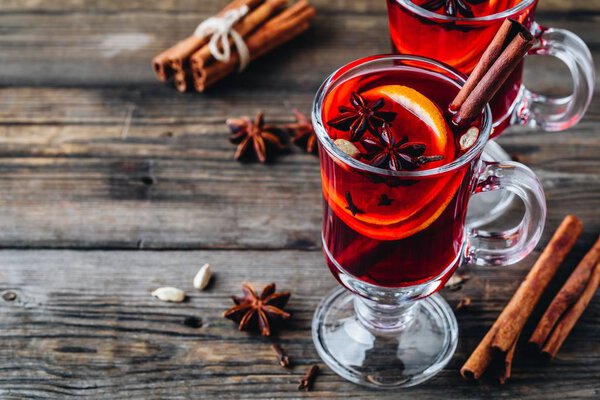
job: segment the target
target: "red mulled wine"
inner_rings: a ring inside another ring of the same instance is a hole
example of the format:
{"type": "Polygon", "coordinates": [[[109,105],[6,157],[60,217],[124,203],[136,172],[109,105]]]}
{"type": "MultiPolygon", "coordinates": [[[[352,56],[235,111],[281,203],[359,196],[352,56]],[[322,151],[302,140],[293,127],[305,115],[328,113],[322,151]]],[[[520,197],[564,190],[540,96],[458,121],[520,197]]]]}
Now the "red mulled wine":
{"type": "MultiPolygon", "coordinates": [[[[335,154],[320,146],[324,204],[323,235],[326,258],[330,269],[338,279],[345,273],[365,282],[386,287],[410,286],[438,278],[443,282],[458,265],[463,243],[465,213],[472,188],[474,162],[455,168],[444,168],[463,154],[475,142],[473,137],[465,141],[468,134],[446,122],[445,111],[459,89],[456,83],[435,73],[406,65],[361,73],[339,82],[326,93],[322,108],[322,119],[328,134],[341,153],[335,154]],[[350,163],[339,158],[354,158],[350,163]]],[[[471,125],[469,134],[478,133],[480,120],[471,125]]]]}
{"type": "MultiPolygon", "coordinates": [[[[441,61],[465,74],[470,74],[500,27],[506,16],[515,19],[530,29],[533,23],[533,16],[537,1],[517,8],[522,0],[475,0],[449,1],[427,0],[388,0],[389,27],[393,51],[400,54],[418,55],[441,61]],[[497,18],[490,17],[504,12],[508,14],[497,18]]],[[[515,70],[496,94],[490,103],[495,129],[492,136],[500,134],[509,124],[510,115],[521,86],[523,70],[522,64],[515,70]]]]}

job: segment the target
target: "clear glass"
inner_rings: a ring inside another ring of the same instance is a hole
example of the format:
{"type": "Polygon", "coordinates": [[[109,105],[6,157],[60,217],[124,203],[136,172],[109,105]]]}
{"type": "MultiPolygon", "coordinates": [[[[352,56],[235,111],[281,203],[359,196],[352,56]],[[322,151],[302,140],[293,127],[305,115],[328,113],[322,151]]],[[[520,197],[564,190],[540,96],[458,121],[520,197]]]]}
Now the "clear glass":
{"type": "MultiPolygon", "coordinates": [[[[521,22],[535,35],[537,41],[528,55],[553,56],[564,62],[571,74],[573,85],[572,93],[566,97],[553,98],[528,90],[522,82],[523,64],[513,72],[491,103],[494,120],[492,138],[500,135],[509,125],[524,125],[541,128],[546,131],[562,131],[578,123],[584,115],[591,101],[595,79],[595,70],[590,51],[582,40],[572,32],[562,29],[540,27],[534,20],[537,0],[525,0],[517,2],[513,7],[501,12],[472,18],[452,17],[429,11],[417,5],[411,0],[388,0],[389,25],[393,51],[398,53],[423,56],[441,61],[468,75],[474,67],[505,18],[513,18],[521,22]]],[[[468,225],[478,227],[497,219],[506,210],[514,196],[505,192],[495,192],[474,198],[469,207],[468,225]]],[[[495,144],[485,148],[484,157],[496,161],[505,161],[504,152],[495,144]]]]}
{"type": "Polygon", "coordinates": [[[314,343],[324,362],[339,375],[355,383],[378,388],[394,388],[412,386],[431,378],[447,364],[456,348],[458,333],[456,320],[449,306],[437,292],[460,264],[468,262],[484,265],[505,265],[522,259],[536,246],[543,229],[546,209],[542,185],[528,168],[518,163],[489,163],[481,160],[481,154],[492,130],[491,111],[487,106],[481,121],[479,137],[471,149],[455,160],[440,167],[410,172],[385,170],[361,163],[340,150],[326,132],[322,117],[325,98],[330,91],[352,77],[378,71],[393,71],[401,74],[418,72],[428,79],[448,82],[458,89],[464,82],[462,75],[441,63],[420,57],[384,55],[358,60],[333,73],[322,85],[315,98],[312,115],[319,143],[324,200],[323,247],[327,265],[343,287],[332,291],[320,304],[313,319],[312,330],[314,343]],[[400,213],[415,207],[414,219],[431,205],[444,204],[434,219],[427,219],[428,226],[406,236],[402,229],[395,231],[388,226],[365,234],[359,223],[353,228],[360,241],[353,239],[346,247],[339,226],[348,232],[348,211],[335,205],[335,191],[343,190],[350,183],[358,192],[373,193],[379,184],[393,195],[410,194],[392,205],[392,211],[400,213]],[[515,228],[501,232],[488,232],[465,227],[467,202],[474,193],[508,189],[521,198],[525,205],[525,217],[515,228]],[[436,193],[423,208],[417,204],[417,193],[436,193]],[[427,246],[427,251],[411,253],[410,246],[427,246]],[[397,234],[397,238],[381,237],[383,230],[397,234]],[[432,188],[439,184],[443,190],[432,192],[423,188],[432,188]],[[382,255],[388,261],[380,263],[382,255]]]}
{"type": "Polygon", "coordinates": [[[591,101],[595,79],[595,70],[590,51],[582,40],[572,32],[562,29],[542,27],[533,21],[538,0],[522,0],[513,7],[500,13],[473,18],[451,17],[429,11],[417,5],[411,0],[388,0],[389,24],[393,50],[398,53],[423,56],[441,61],[468,75],[474,67],[505,18],[514,18],[528,27],[538,40],[528,55],[555,56],[566,64],[570,71],[573,83],[573,90],[570,95],[560,98],[552,98],[528,90],[522,83],[523,64],[511,75],[491,103],[494,120],[494,131],[492,137],[499,135],[507,126],[516,124],[542,128],[547,131],[562,131],[578,123],[585,113],[591,101]]]}

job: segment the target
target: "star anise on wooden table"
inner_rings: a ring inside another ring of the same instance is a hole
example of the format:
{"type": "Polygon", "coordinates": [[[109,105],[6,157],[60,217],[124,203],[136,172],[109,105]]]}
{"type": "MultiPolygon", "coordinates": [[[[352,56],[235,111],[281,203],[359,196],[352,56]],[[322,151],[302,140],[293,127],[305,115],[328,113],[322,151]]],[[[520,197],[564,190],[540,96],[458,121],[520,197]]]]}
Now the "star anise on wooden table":
{"type": "Polygon", "coordinates": [[[235,160],[240,160],[248,158],[255,158],[262,163],[266,163],[274,153],[280,152],[287,148],[282,139],[283,135],[283,130],[273,125],[265,124],[264,115],[261,111],[253,120],[248,117],[234,118],[229,118],[226,122],[232,133],[230,140],[232,144],[237,144],[237,148],[234,157],[235,160]]]}
{"type": "Polygon", "coordinates": [[[226,311],[223,316],[238,323],[240,331],[257,331],[266,336],[270,336],[273,323],[290,318],[292,315],[284,311],[283,308],[287,303],[291,295],[289,292],[275,293],[276,286],[273,282],[265,287],[260,295],[249,283],[243,283],[243,297],[232,296],[235,306],[226,311]]]}
{"type": "Polygon", "coordinates": [[[357,141],[361,139],[367,130],[377,136],[377,129],[385,123],[392,122],[396,115],[396,112],[380,111],[385,104],[383,97],[370,102],[354,91],[350,97],[350,103],[352,107],[344,106],[339,106],[338,110],[341,115],[327,122],[329,126],[342,131],[350,131],[351,136],[350,141],[357,141]]]}
{"type": "Polygon", "coordinates": [[[387,168],[396,171],[412,171],[427,163],[443,159],[442,155],[428,156],[424,156],[426,149],[425,143],[410,142],[406,135],[397,143],[388,125],[385,123],[380,132],[379,137],[375,139],[369,138],[365,138],[361,142],[368,154],[362,156],[372,165],[381,168],[387,168]]]}
{"type": "Polygon", "coordinates": [[[286,129],[290,130],[293,135],[292,142],[309,153],[316,154],[318,153],[317,138],[311,122],[307,117],[297,110],[293,110],[296,119],[295,123],[284,125],[286,129]]]}
{"type": "Polygon", "coordinates": [[[459,16],[470,18],[475,17],[470,5],[478,4],[487,0],[429,0],[424,3],[420,6],[430,11],[436,11],[443,7],[444,11],[446,15],[454,17],[459,16]]]}

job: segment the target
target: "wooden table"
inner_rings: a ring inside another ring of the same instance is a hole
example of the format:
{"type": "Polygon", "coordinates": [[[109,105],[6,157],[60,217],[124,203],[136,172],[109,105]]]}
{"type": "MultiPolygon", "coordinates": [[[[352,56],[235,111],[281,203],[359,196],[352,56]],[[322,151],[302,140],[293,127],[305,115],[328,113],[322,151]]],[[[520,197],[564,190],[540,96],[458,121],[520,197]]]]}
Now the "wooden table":
{"type": "MultiPolygon", "coordinates": [[[[331,70],[355,58],[388,50],[385,1],[315,0],[319,13],[310,32],[204,95],[179,93],[155,80],[149,64],[152,56],[189,33],[198,22],[220,8],[224,0],[67,1],[3,0],[0,22],[0,294],[16,293],[14,301],[0,300],[0,398],[169,398],[402,398],[598,398],[600,394],[600,294],[595,297],[553,364],[547,366],[518,353],[512,381],[508,385],[470,384],[462,380],[457,371],[499,313],[565,213],[576,213],[585,223],[585,232],[548,291],[555,292],[600,231],[600,100],[595,99],[585,119],[575,128],[560,135],[513,130],[498,140],[511,155],[535,169],[546,189],[549,213],[544,237],[534,255],[512,268],[465,268],[472,278],[459,292],[442,291],[451,304],[468,295],[474,304],[459,315],[460,339],[455,357],[437,378],[410,390],[389,392],[366,390],[343,380],[323,366],[311,342],[310,323],[316,304],[336,284],[324,265],[320,248],[320,175],[316,157],[296,151],[271,166],[234,163],[224,118],[264,111],[271,122],[290,122],[292,107],[308,111],[317,87],[331,70]],[[296,365],[289,371],[277,365],[267,339],[239,332],[221,315],[244,280],[260,285],[273,281],[293,294],[289,307],[294,319],[277,337],[296,365]],[[181,304],[160,303],[149,294],[164,284],[186,288],[190,300],[181,304]],[[199,292],[190,287],[193,275],[204,262],[211,262],[217,278],[207,291],[199,292]],[[297,392],[296,385],[308,365],[319,362],[324,368],[312,393],[297,392]]],[[[587,42],[598,61],[600,54],[600,1],[543,0],[538,15],[541,23],[573,30],[587,42]]],[[[531,60],[532,64],[543,64],[543,73],[527,73],[527,82],[550,93],[565,93],[565,67],[550,60],[531,60]]]]}

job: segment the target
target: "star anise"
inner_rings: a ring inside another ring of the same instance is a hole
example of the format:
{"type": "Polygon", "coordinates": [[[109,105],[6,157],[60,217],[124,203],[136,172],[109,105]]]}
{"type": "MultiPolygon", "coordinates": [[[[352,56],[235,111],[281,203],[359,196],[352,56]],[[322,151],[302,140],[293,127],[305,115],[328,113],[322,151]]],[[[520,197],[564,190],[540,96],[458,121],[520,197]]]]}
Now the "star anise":
{"type": "Polygon", "coordinates": [[[424,3],[420,6],[426,9],[432,11],[436,11],[443,7],[445,14],[449,16],[455,17],[459,15],[463,17],[470,18],[474,17],[474,15],[470,5],[478,4],[487,0],[429,0],[424,3]]]}
{"type": "Polygon", "coordinates": [[[232,132],[230,139],[231,143],[238,144],[234,157],[235,161],[248,157],[254,156],[262,163],[267,162],[270,157],[270,151],[283,151],[286,147],[281,138],[283,133],[281,129],[264,123],[264,114],[260,111],[253,122],[249,117],[233,118],[229,118],[226,122],[232,132]]]}
{"type": "Polygon", "coordinates": [[[380,98],[374,101],[368,102],[360,94],[353,92],[350,97],[350,103],[352,107],[344,106],[339,106],[338,110],[341,114],[337,117],[327,122],[328,125],[342,131],[350,131],[351,136],[349,141],[359,141],[367,130],[377,136],[377,129],[385,123],[392,122],[396,115],[396,112],[380,111],[385,104],[384,99],[380,98]]]}
{"type": "Polygon", "coordinates": [[[296,123],[284,125],[288,129],[294,134],[292,141],[293,143],[302,148],[308,153],[317,154],[318,152],[316,134],[309,119],[297,110],[294,110],[296,121],[296,123]]]}
{"type": "Polygon", "coordinates": [[[415,170],[427,163],[443,159],[442,155],[428,156],[423,155],[426,150],[426,146],[424,143],[410,142],[407,136],[404,137],[397,143],[388,125],[384,124],[377,139],[366,138],[361,141],[362,145],[368,153],[362,156],[367,159],[371,165],[378,167],[387,168],[396,171],[400,171],[405,170],[410,171],[415,170]]]}
{"type": "Polygon", "coordinates": [[[276,287],[274,283],[267,285],[259,296],[256,290],[248,283],[243,283],[243,297],[231,296],[236,305],[225,312],[224,317],[239,323],[239,331],[258,330],[263,336],[269,336],[271,332],[271,326],[273,322],[288,319],[291,315],[283,310],[291,295],[289,292],[275,293],[276,287]]]}
{"type": "Polygon", "coordinates": [[[378,199],[378,206],[390,206],[394,200],[394,199],[389,197],[388,195],[384,193],[385,194],[381,194],[378,199]]]}
{"type": "Polygon", "coordinates": [[[345,195],[346,200],[347,204],[346,209],[347,209],[351,212],[353,216],[356,216],[356,214],[364,214],[364,211],[358,208],[354,203],[350,192],[346,192],[345,195]]]}

